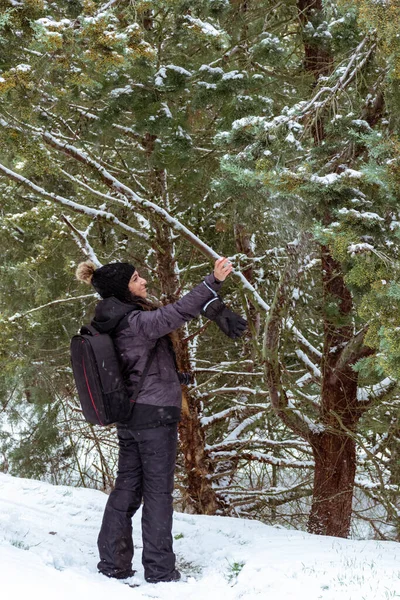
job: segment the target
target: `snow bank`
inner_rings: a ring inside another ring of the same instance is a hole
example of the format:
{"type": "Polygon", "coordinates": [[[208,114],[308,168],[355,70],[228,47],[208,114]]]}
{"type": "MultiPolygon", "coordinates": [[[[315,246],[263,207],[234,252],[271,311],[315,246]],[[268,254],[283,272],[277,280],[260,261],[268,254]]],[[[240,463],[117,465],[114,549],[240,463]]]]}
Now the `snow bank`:
{"type": "Polygon", "coordinates": [[[256,521],[219,517],[198,516],[176,513],[174,520],[175,549],[179,569],[189,577],[186,582],[152,585],[144,582],[141,561],[140,514],[134,517],[134,537],[136,553],[133,566],[139,571],[134,580],[142,585],[133,589],[121,582],[107,579],[96,572],[97,556],[96,540],[107,496],[98,491],[60,486],[0,474],[0,563],[2,567],[2,596],[20,600],[32,597],[44,600],[81,600],[91,597],[97,600],[107,600],[111,597],[136,600],[147,598],[166,600],[258,600],[268,599],[291,600],[369,600],[396,597],[400,590],[399,577],[400,545],[392,542],[352,541],[309,535],[305,533],[270,527],[256,521]]]}

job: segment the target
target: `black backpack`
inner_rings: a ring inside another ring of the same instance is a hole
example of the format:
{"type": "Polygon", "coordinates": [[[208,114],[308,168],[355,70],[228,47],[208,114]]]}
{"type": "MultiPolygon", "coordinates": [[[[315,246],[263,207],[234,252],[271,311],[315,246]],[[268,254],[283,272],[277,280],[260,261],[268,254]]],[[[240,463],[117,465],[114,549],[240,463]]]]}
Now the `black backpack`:
{"type": "MultiPolygon", "coordinates": [[[[123,379],[117,355],[112,337],[107,334],[98,332],[92,325],[82,326],[79,334],[72,337],[70,348],[71,362],[76,386],[84,417],[89,423],[104,426],[127,420],[130,416],[134,404],[150,367],[155,354],[156,345],[152,350],[132,398],[129,398],[123,379]]],[[[128,326],[125,314],[114,333],[128,326]]]]}

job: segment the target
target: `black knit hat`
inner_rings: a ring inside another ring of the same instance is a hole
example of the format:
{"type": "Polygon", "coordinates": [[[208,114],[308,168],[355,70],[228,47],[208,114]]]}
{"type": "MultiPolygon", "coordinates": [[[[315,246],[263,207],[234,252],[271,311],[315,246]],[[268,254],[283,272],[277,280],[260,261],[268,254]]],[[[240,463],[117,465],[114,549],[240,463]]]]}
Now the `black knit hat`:
{"type": "Polygon", "coordinates": [[[91,281],[92,285],[102,298],[107,298],[113,296],[123,302],[129,302],[131,298],[131,294],[128,288],[128,285],[131,278],[136,269],[132,264],[128,263],[117,262],[108,264],[96,269],[93,274],[91,281]]]}

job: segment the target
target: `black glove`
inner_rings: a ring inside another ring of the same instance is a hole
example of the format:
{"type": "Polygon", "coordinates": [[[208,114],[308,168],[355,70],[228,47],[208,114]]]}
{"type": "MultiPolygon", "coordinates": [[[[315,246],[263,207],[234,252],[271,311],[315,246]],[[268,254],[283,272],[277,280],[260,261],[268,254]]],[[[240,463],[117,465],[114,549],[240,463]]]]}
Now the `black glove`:
{"type": "Polygon", "coordinates": [[[218,296],[207,303],[202,309],[201,314],[214,321],[223,332],[227,336],[234,339],[240,337],[244,332],[247,326],[247,321],[226,307],[226,306],[218,296]]]}
{"type": "Polygon", "coordinates": [[[190,372],[182,372],[178,371],[178,375],[179,381],[182,385],[186,385],[187,386],[193,384],[194,384],[194,374],[190,372]]]}

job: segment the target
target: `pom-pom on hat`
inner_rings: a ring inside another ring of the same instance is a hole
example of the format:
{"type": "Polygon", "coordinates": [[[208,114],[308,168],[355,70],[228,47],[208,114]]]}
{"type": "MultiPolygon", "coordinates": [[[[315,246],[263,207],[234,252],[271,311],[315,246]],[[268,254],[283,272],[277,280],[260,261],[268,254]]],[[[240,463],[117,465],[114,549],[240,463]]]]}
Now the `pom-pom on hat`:
{"type": "Polygon", "coordinates": [[[107,298],[113,296],[123,302],[129,302],[131,298],[131,294],[128,287],[130,279],[135,271],[135,267],[129,263],[116,262],[108,264],[98,268],[92,261],[86,261],[78,265],[76,272],[77,279],[93,286],[102,298],[107,298]]]}
{"type": "Polygon", "coordinates": [[[93,275],[97,267],[92,261],[87,261],[79,264],[76,270],[76,278],[80,281],[82,281],[88,284],[91,284],[93,275]]]}

